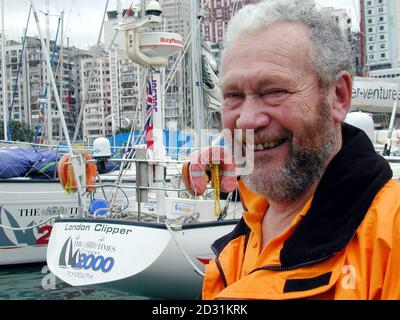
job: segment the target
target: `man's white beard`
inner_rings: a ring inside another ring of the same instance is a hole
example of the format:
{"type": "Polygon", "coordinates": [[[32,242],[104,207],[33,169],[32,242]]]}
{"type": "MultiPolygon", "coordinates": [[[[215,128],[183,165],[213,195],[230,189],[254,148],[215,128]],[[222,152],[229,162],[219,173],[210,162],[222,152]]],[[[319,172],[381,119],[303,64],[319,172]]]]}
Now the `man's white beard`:
{"type": "MultiPolygon", "coordinates": [[[[267,198],[275,201],[292,202],[296,200],[308,190],[312,183],[322,176],[328,161],[334,150],[338,138],[333,125],[326,114],[327,110],[323,110],[315,124],[315,131],[314,135],[319,135],[319,140],[322,145],[318,148],[309,148],[291,144],[290,149],[283,167],[267,172],[265,168],[270,160],[267,158],[255,160],[253,173],[248,176],[243,176],[244,181],[251,190],[267,198]]],[[[325,104],[320,107],[324,108],[330,107],[325,104]]]]}

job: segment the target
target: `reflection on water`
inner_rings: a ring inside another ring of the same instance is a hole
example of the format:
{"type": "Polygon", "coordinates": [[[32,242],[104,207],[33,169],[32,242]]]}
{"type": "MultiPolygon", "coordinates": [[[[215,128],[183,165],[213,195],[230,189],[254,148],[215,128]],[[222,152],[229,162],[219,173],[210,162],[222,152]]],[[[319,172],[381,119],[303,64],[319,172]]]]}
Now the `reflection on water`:
{"type": "Polygon", "coordinates": [[[136,296],[117,290],[108,290],[94,286],[82,287],[73,287],[65,283],[50,273],[46,265],[33,265],[35,266],[15,267],[8,268],[2,267],[0,270],[0,300],[129,300],[150,299],[146,297],[136,296]]]}

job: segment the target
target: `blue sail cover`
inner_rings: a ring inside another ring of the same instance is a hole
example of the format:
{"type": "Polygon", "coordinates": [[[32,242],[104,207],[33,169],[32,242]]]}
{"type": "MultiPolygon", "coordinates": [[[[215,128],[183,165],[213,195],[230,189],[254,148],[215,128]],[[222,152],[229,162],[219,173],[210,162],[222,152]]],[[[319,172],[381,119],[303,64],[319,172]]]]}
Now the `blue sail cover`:
{"type": "Polygon", "coordinates": [[[9,147],[0,148],[0,178],[25,177],[46,178],[50,179],[54,177],[57,160],[61,157],[60,153],[55,150],[35,150],[31,148],[9,147]]]}
{"type": "MultiPolygon", "coordinates": [[[[9,147],[2,147],[0,150],[0,178],[29,177],[36,179],[56,179],[58,178],[56,170],[57,166],[57,163],[63,155],[60,151],[48,149],[38,150],[31,148],[9,147]]],[[[120,162],[115,162],[110,159],[106,164],[105,173],[112,172],[110,171],[118,170],[120,166],[120,162]]]]}

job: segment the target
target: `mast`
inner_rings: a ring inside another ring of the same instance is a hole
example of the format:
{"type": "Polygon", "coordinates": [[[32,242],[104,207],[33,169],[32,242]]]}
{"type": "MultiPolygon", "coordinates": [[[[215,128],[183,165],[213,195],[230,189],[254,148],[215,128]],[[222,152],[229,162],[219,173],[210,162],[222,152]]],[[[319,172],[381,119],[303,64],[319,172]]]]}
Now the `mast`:
{"type": "Polygon", "coordinates": [[[6,76],[7,72],[6,67],[6,60],[5,62],[6,56],[5,40],[4,29],[4,1],[6,0],[1,0],[1,16],[2,22],[1,29],[1,33],[2,41],[1,39],[2,57],[2,78],[3,108],[3,112],[4,134],[4,140],[8,142],[8,136],[7,115],[7,103],[8,105],[7,96],[7,89],[6,76]]]}
{"type": "Polygon", "coordinates": [[[157,189],[156,193],[157,205],[158,221],[165,219],[165,191],[163,191],[165,179],[164,174],[164,166],[165,156],[163,139],[162,114],[162,103],[163,99],[160,95],[164,88],[160,71],[164,66],[168,64],[168,57],[177,53],[182,49],[182,38],[179,34],[162,32],[151,32],[146,34],[151,44],[153,50],[159,48],[165,38],[169,38],[175,45],[170,47],[171,51],[159,51],[154,55],[147,55],[140,46],[140,41],[142,41],[140,29],[150,26],[152,24],[160,24],[162,20],[161,16],[162,10],[158,1],[151,1],[146,8],[142,7],[142,19],[134,23],[120,25],[119,30],[125,31],[126,40],[126,51],[130,59],[134,62],[146,67],[148,71],[148,88],[147,93],[152,95],[151,104],[152,111],[151,115],[153,122],[152,129],[148,132],[152,131],[153,145],[148,147],[153,151],[150,159],[155,160],[155,175],[154,173],[155,180],[154,184],[157,189]]]}
{"type": "MultiPolygon", "coordinates": [[[[30,93],[29,82],[29,70],[28,55],[28,51],[26,48],[23,53],[24,56],[23,61],[23,72],[22,70],[23,78],[23,94],[24,100],[23,98],[24,108],[24,115],[25,121],[28,125],[29,128],[31,128],[31,122],[30,101],[30,96],[29,91],[30,93]]],[[[26,31],[24,28],[24,33],[25,35],[26,31]]]]}
{"type": "Polygon", "coordinates": [[[79,162],[78,158],[74,156],[74,154],[67,127],[65,120],[63,116],[62,107],[60,99],[58,93],[55,78],[51,69],[51,65],[49,53],[45,44],[40,25],[37,11],[35,6],[33,0],[29,0],[31,1],[32,8],[34,15],[41,44],[44,50],[44,57],[46,61],[47,66],[50,71],[50,81],[53,88],[57,107],[59,112],[61,116],[60,119],[66,140],[66,142],[72,162],[73,171],[76,178],[76,182],[78,191],[78,195],[79,209],[80,214],[84,214],[85,203],[85,199],[83,196],[83,191],[81,182],[79,178],[77,178],[81,176],[81,170],[77,167],[79,166],[79,162]]]}
{"type": "Polygon", "coordinates": [[[145,15],[146,1],[147,0],[141,0],[140,19],[143,19],[145,15]]]}
{"type": "MultiPolygon", "coordinates": [[[[63,60],[64,39],[64,11],[61,11],[61,36],[60,43],[59,58],[60,74],[59,79],[60,77],[60,97],[61,105],[63,106],[64,91],[63,86],[64,71],[63,60]]],[[[59,129],[59,140],[61,143],[62,139],[62,135],[63,137],[62,131],[61,116],[60,114],[59,129]]]]}
{"type": "MultiPolygon", "coordinates": [[[[48,143],[52,145],[52,121],[51,95],[52,96],[50,81],[50,77],[51,69],[47,66],[46,71],[47,69],[47,79],[46,83],[47,91],[47,108],[46,112],[47,116],[47,131],[48,143]]],[[[46,0],[46,46],[47,52],[50,52],[50,38],[49,17],[49,0],[46,0]]]]}
{"type": "Polygon", "coordinates": [[[194,125],[194,130],[196,134],[196,139],[194,140],[196,144],[194,147],[198,147],[200,145],[201,131],[203,123],[203,112],[201,90],[202,77],[201,60],[200,29],[198,23],[199,8],[198,4],[198,0],[191,0],[190,10],[191,22],[191,27],[193,31],[193,37],[191,45],[191,58],[192,96],[193,115],[194,125]]]}
{"type": "Polygon", "coordinates": [[[110,70],[111,95],[111,119],[112,127],[113,145],[115,148],[115,134],[117,130],[117,123],[120,117],[119,95],[118,84],[118,48],[114,47],[115,48],[110,48],[109,52],[110,70]]]}
{"type": "Polygon", "coordinates": [[[117,0],[117,21],[120,22],[122,21],[123,15],[123,10],[121,0],[117,0]]]}

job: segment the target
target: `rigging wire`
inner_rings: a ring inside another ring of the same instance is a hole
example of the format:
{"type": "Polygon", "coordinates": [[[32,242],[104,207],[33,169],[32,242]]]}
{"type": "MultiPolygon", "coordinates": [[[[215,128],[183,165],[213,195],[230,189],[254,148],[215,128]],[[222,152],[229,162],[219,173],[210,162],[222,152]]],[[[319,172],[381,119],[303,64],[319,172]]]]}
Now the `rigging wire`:
{"type": "MultiPolygon", "coordinates": [[[[358,12],[355,0],[353,0],[353,5],[357,21],[356,22],[358,26],[360,26],[360,22],[359,11],[358,12]]],[[[361,30],[360,31],[361,33],[361,30]]]]}
{"type": "Polygon", "coordinates": [[[83,116],[83,115],[87,101],[90,101],[91,96],[90,85],[92,84],[95,61],[97,58],[99,53],[99,49],[101,40],[101,37],[104,25],[105,18],[107,14],[107,10],[109,2],[109,0],[106,0],[104,12],[102,21],[98,36],[96,48],[94,56],[93,56],[91,68],[89,74],[89,76],[86,81],[84,95],[82,101],[82,105],[80,109],[74,134],[72,141],[72,144],[74,144],[77,138],[80,128],[83,116]]]}
{"type": "MultiPolygon", "coordinates": [[[[52,67],[54,67],[55,57],[56,50],[57,46],[58,34],[59,34],[60,24],[61,19],[59,18],[57,30],[55,39],[52,52],[51,60],[50,62],[52,67]]],[[[43,137],[44,135],[44,131],[46,127],[45,125],[48,120],[48,117],[45,117],[43,127],[43,129],[39,138],[40,138],[39,142],[43,137]]],[[[46,86],[43,95],[43,97],[46,98],[48,94],[48,86],[46,86]]],[[[51,111],[51,108],[50,109],[51,111]]]]}
{"type": "Polygon", "coordinates": [[[18,228],[6,226],[2,224],[0,224],[0,227],[8,230],[19,231],[27,230],[32,229],[39,226],[43,225],[52,220],[54,220],[61,217],[61,215],[59,215],[50,218],[38,224],[35,224],[31,226],[26,227],[22,227],[18,228]]]}
{"type": "Polygon", "coordinates": [[[204,272],[201,271],[194,263],[184,249],[177,239],[174,232],[171,227],[167,219],[165,222],[165,224],[173,240],[177,246],[180,251],[187,260],[192,266],[195,272],[199,275],[203,277],[205,276],[204,272]]]}
{"type": "MultiPolygon", "coordinates": [[[[23,39],[23,41],[20,58],[19,60],[17,73],[13,90],[12,101],[11,105],[8,110],[9,114],[8,123],[7,137],[9,141],[11,139],[11,135],[10,126],[12,117],[13,109],[14,104],[18,87],[19,79],[19,77],[21,70],[25,47],[26,41],[26,37],[30,19],[31,14],[32,10],[32,6],[30,6],[28,16],[27,22],[23,39]]],[[[23,130],[23,134],[25,135],[25,138],[27,138],[25,130],[23,130]]]]}
{"type": "Polygon", "coordinates": [[[72,0],[71,3],[71,4],[68,17],[67,20],[67,22],[65,27],[64,36],[64,40],[66,37],[67,33],[70,20],[72,12],[73,4],[74,4],[74,0],[72,0]]]}
{"type": "MultiPolygon", "coordinates": [[[[194,33],[196,32],[200,25],[200,24],[204,17],[200,14],[196,23],[191,29],[187,38],[183,46],[184,50],[182,52],[177,58],[171,68],[174,72],[170,73],[165,81],[166,84],[164,88],[164,92],[167,92],[175,74],[178,68],[176,67],[180,64],[188,49],[190,44],[191,44],[194,33]]],[[[209,0],[206,0],[201,10],[203,10],[207,7],[209,0]]]]}

